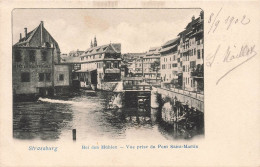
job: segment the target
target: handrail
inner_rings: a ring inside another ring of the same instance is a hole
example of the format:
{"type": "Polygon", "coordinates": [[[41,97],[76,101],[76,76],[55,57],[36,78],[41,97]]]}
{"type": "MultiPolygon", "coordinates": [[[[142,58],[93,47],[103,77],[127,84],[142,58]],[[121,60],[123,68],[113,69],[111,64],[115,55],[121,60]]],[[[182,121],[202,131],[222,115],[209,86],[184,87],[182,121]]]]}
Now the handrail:
{"type": "MultiPolygon", "coordinates": [[[[176,92],[177,91],[175,91],[163,88],[158,88],[156,89],[161,89],[165,91],[169,91],[170,92],[175,93],[188,97],[201,101],[202,102],[204,102],[204,97],[204,95],[203,94],[199,94],[200,96],[203,96],[202,99],[203,99],[203,100],[199,99],[198,100],[198,96],[197,98],[198,92],[197,94],[195,93],[193,93],[191,94],[189,91],[185,91],[190,93],[188,94],[186,94],[182,93],[186,90],[182,91],[184,90],[176,92]],[[197,95],[195,96],[197,97],[190,96],[193,94],[195,94],[197,95]]],[[[179,88],[178,90],[180,90],[179,88]]]]}

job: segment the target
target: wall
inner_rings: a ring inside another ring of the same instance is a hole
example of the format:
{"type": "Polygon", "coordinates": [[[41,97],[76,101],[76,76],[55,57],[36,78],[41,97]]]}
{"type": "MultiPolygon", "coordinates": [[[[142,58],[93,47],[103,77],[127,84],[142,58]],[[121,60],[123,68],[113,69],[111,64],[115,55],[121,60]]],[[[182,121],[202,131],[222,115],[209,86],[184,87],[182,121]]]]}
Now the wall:
{"type": "Polygon", "coordinates": [[[166,97],[167,96],[173,99],[176,96],[177,99],[184,104],[186,104],[187,101],[189,106],[189,107],[193,107],[197,109],[202,112],[204,112],[204,95],[193,93],[187,91],[179,90],[180,91],[169,90],[161,88],[157,88],[158,93],[162,95],[162,97],[166,97]]]}
{"type": "Polygon", "coordinates": [[[39,49],[29,47],[25,48],[15,48],[17,47],[13,48],[13,69],[12,73],[13,87],[14,94],[34,94],[39,92],[38,88],[41,87],[51,87],[52,85],[51,79],[50,81],[46,81],[46,80],[40,82],[39,79],[39,73],[51,73],[52,69],[52,66],[51,49],[44,49],[44,50],[48,52],[47,61],[42,61],[42,53],[41,53],[43,49],[39,49]],[[30,74],[30,82],[21,82],[21,73],[23,73],[24,72],[29,72],[30,74]],[[29,59],[29,50],[34,50],[35,52],[35,62],[30,62],[29,59]],[[21,61],[19,62],[15,62],[15,54],[16,50],[19,50],[21,54],[21,61]]]}
{"type": "Polygon", "coordinates": [[[71,66],[69,65],[55,65],[54,68],[54,86],[70,86],[71,84],[71,66]],[[64,78],[64,80],[59,80],[59,75],[62,74],[63,74],[64,78]]]}

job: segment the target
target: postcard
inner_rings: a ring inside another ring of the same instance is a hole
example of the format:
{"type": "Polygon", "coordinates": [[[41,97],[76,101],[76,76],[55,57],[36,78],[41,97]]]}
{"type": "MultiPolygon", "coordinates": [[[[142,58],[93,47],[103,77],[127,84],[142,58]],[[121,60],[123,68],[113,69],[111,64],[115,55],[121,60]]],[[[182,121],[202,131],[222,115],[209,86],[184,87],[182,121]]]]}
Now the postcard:
{"type": "Polygon", "coordinates": [[[204,1],[90,1],[68,1],[61,2],[57,1],[36,3],[27,1],[2,2],[1,1],[1,76],[2,80],[1,85],[1,157],[0,162],[1,166],[259,166],[260,146],[259,121],[260,77],[259,72],[260,16],[260,1],[216,1],[212,2],[204,1]]]}

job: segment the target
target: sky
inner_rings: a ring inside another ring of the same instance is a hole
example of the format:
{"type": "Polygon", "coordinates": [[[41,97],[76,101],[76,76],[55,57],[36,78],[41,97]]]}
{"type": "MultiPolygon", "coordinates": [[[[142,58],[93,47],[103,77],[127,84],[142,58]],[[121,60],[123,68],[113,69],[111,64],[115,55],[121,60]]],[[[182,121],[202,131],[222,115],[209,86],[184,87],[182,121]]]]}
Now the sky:
{"type": "Polygon", "coordinates": [[[12,14],[13,20],[13,45],[18,41],[21,33],[24,38],[24,29],[26,26],[29,32],[35,28],[40,24],[40,21],[44,21],[44,26],[47,30],[59,44],[62,53],[68,53],[74,50],[86,50],[90,47],[90,43],[96,35],[98,45],[102,45],[110,43],[121,43],[121,53],[135,53],[148,51],[150,47],[157,47],[162,45],[169,40],[176,38],[179,32],[183,31],[186,26],[191,20],[192,16],[198,17],[201,10],[199,9],[15,9],[12,14]]]}

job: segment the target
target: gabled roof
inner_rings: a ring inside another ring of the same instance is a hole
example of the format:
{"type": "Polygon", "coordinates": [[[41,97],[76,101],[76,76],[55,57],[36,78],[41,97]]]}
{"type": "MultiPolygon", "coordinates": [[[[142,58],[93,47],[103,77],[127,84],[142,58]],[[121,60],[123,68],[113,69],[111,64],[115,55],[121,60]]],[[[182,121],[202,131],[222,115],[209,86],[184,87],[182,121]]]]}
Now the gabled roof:
{"type": "Polygon", "coordinates": [[[27,36],[22,38],[22,39],[19,40],[19,42],[17,42],[14,46],[24,45],[30,42],[30,41],[35,33],[40,27],[40,25],[38,26],[33,30],[28,33],[27,32],[27,36]]]}
{"type": "Polygon", "coordinates": [[[94,47],[88,49],[82,54],[81,55],[81,56],[85,56],[90,55],[99,54],[103,53],[108,52],[108,49],[113,49],[111,50],[117,53],[121,53],[121,44],[117,43],[111,43],[109,44],[100,46],[94,47]]]}
{"type": "MultiPolygon", "coordinates": [[[[46,32],[45,34],[49,35],[48,42],[50,42],[56,49],[60,50],[59,47],[58,43],[56,41],[51,35],[44,27],[43,22],[41,22],[36,28],[28,33],[27,32],[27,36],[21,39],[15,44],[14,45],[14,46],[19,47],[31,47],[29,46],[34,44],[30,43],[32,39],[38,30],[41,31],[41,30],[46,32]]],[[[46,43],[42,43],[41,45],[42,45],[46,43]]],[[[39,47],[39,46],[35,46],[38,47],[39,47]]],[[[40,46],[40,48],[41,47],[43,46],[40,46]]],[[[44,46],[45,48],[45,45],[44,46]]]]}

